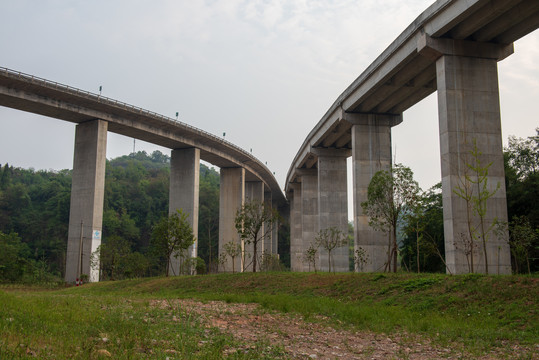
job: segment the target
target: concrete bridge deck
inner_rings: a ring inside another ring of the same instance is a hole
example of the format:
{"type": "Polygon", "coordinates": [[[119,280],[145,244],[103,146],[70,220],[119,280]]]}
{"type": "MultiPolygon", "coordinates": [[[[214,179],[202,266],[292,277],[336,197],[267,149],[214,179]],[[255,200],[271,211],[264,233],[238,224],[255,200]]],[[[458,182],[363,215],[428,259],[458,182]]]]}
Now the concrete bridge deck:
{"type": "Polygon", "coordinates": [[[310,150],[314,148],[352,148],[351,137],[352,124],[344,119],[346,113],[381,114],[399,115],[437,90],[436,73],[436,53],[426,47],[431,38],[453,40],[446,46],[459,46],[463,54],[470,50],[477,54],[489,52],[500,60],[512,53],[513,49],[512,43],[539,28],[539,2],[534,0],[478,0],[472,1],[456,0],[438,0],[420,15],[386,49],[336,100],[308,135],[294,158],[287,175],[286,188],[296,179],[296,169],[315,167],[317,155],[310,150]]]}
{"type": "Polygon", "coordinates": [[[96,94],[5,68],[0,67],[0,105],[24,111],[38,114],[79,124],[96,119],[108,121],[108,131],[134,138],[172,149],[199,148],[201,159],[221,168],[236,167],[240,166],[246,169],[246,181],[264,181],[265,191],[270,192],[278,200],[284,200],[284,195],[271,171],[260,161],[247,151],[219,137],[197,128],[153,112],[96,94]]]}

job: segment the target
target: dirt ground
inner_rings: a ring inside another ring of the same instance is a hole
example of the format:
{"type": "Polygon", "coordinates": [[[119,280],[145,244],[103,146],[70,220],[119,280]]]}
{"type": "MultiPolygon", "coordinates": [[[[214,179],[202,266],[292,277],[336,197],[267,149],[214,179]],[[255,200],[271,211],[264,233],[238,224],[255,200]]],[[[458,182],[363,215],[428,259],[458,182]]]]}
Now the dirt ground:
{"type": "MultiPolygon", "coordinates": [[[[264,310],[257,304],[239,304],[216,301],[202,302],[189,299],[179,299],[172,301],[155,301],[154,306],[180,308],[189,313],[198,314],[206,326],[215,327],[233,336],[247,347],[260,340],[283,348],[287,358],[294,359],[414,359],[418,360],[443,359],[493,359],[512,358],[520,352],[518,347],[506,348],[509,352],[500,353],[499,349],[486,356],[478,357],[463,353],[457,345],[446,348],[434,345],[429,340],[403,333],[393,334],[389,336],[365,331],[352,331],[336,329],[326,323],[322,316],[315,322],[306,322],[299,315],[283,314],[264,310]]],[[[228,349],[229,354],[241,349],[228,349]]]]}

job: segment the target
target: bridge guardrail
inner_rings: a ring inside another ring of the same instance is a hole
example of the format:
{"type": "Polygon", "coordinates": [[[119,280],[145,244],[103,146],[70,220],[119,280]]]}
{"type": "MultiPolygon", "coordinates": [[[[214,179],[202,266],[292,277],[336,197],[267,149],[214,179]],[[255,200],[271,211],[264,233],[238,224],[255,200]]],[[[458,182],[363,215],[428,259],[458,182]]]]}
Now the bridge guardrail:
{"type": "Polygon", "coordinates": [[[38,82],[49,88],[61,90],[73,94],[97,101],[103,103],[107,103],[124,109],[133,112],[138,112],[154,118],[167,121],[175,125],[178,125],[188,129],[194,132],[210,138],[232,148],[256,162],[271,174],[271,170],[259,160],[251,154],[238,146],[215,135],[183,122],[174,120],[174,119],[133,105],[80,89],[56,82],[18,71],[13,70],[4,67],[0,67],[0,71],[8,75],[14,76],[19,78],[23,78],[27,81],[34,82],[38,82]]]}

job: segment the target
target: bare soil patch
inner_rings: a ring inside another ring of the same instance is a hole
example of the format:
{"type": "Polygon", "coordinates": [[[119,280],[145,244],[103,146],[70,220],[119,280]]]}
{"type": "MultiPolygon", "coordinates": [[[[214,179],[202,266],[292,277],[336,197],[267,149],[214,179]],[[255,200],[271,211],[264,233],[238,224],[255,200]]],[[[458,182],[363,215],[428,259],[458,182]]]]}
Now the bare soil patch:
{"type": "MultiPolygon", "coordinates": [[[[337,329],[329,324],[329,319],[320,316],[315,322],[305,321],[301,316],[264,310],[257,304],[241,304],[218,301],[202,302],[190,299],[177,299],[175,300],[154,300],[151,305],[163,308],[179,308],[191,314],[197,314],[205,326],[218,328],[222,332],[230,334],[247,347],[252,346],[258,341],[268,341],[271,345],[283,347],[287,358],[294,359],[415,359],[419,360],[442,359],[493,359],[510,358],[519,353],[519,348],[514,346],[509,348],[507,353],[502,353],[497,349],[487,356],[474,356],[461,352],[462,345],[454,344],[449,347],[437,346],[427,339],[401,332],[395,334],[387,335],[364,331],[354,331],[337,329]]],[[[231,353],[239,349],[229,349],[231,353]]]]}

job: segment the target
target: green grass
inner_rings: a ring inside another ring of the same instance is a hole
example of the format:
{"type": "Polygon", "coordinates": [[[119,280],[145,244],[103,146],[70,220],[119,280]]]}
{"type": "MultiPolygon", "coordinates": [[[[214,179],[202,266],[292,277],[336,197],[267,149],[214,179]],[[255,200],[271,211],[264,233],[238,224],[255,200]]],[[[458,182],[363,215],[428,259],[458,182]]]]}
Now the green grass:
{"type": "Polygon", "coordinates": [[[282,352],[278,347],[259,341],[254,348],[245,348],[230,336],[202,326],[196,316],[172,305],[165,309],[151,306],[149,301],[135,297],[113,296],[100,296],[91,294],[79,294],[70,290],[54,292],[0,292],[0,359],[15,359],[35,356],[41,359],[93,359],[106,358],[123,359],[144,358],[221,359],[224,351],[229,351],[229,359],[278,359],[282,352]]]}
{"type": "MultiPolygon", "coordinates": [[[[40,358],[98,358],[98,349],[107,349],[115,358],[164,357],[173,349],[180,358],[219,359],[226,349],[242,347],[229,336],[202,326],[196,316],[175,308],[160,309],[150,306],[150,299],[195,298],[203,300],[221,300],[229,302],[259,303],[265,308],[282,312],[302,314],[308,321],[320,321],[320,315],[329,318],[335,326],[386,333],[405,332],[431,338],[436,344],[456,346],[472,354],[488,354],[491,348],[520,344],[530,350],[521,358],[531,358],[534,348],[539,342],[539,319],[538,315],[539,281],[538,276],[489,276],[473,275],[451,276],[435,274],[394,274],[246,273],[183,277],[141,279],[91,284],[76,288],[41,291],[23,288],[5,288],[0,294],[0,359],[24,357],[27,351],[39,352],[40,358]],[[172,321],[173,316],[181,321],[172,321]]],[[[230,358],[277,358],[283,355],[281,349],[260,342],[255,348],[231,354],[230,358]]]]}

